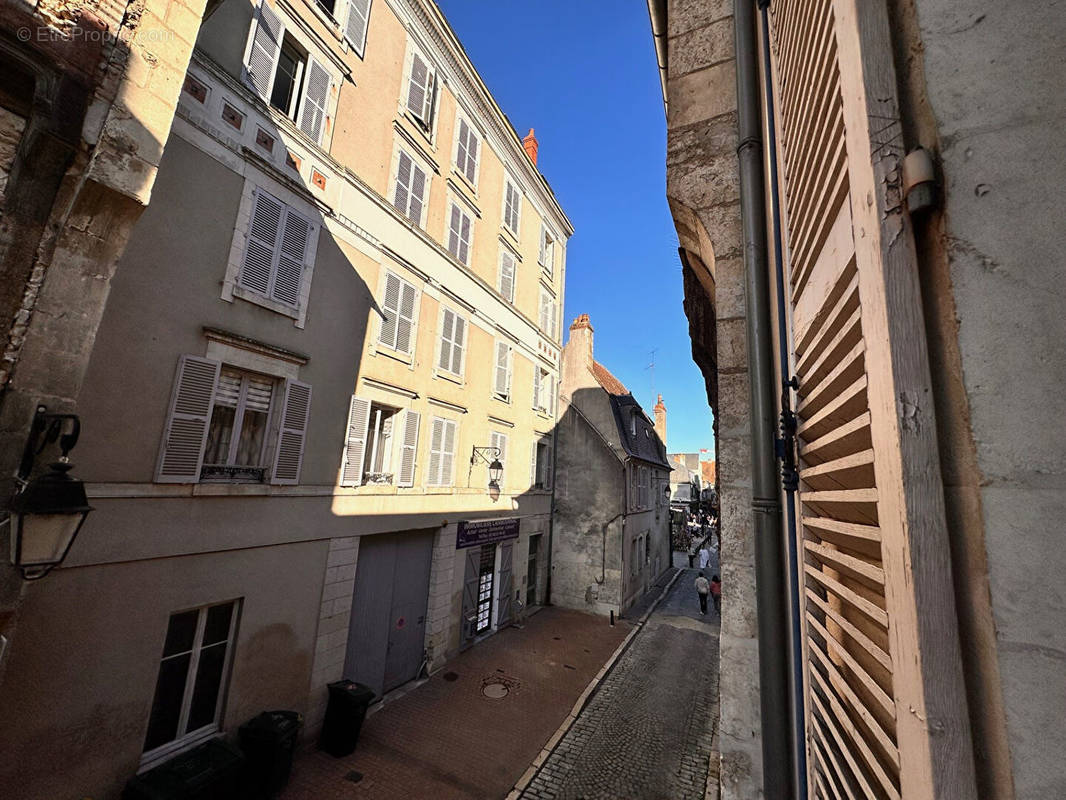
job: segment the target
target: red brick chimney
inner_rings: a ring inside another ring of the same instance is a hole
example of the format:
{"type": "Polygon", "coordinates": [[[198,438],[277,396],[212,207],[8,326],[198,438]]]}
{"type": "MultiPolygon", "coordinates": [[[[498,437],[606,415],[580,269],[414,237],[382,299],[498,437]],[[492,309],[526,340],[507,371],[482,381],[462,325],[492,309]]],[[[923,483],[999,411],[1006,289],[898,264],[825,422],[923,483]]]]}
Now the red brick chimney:
{"type": "Polygon", "coordinates": [[[528,135],[522,140],[523,147],[535,166],[537,164],[538,148],[538,142],[535,136],[533,128],[530,128],[528,135]]]}
{"type": "Polygon", "coordinates": [[[582,314],[575,318],[569,329],[570,333],[569,339],[570,345],[576,351],[585,356],[586,363],[591,366],[593,359],[593,335],[594,331],[588,314],[582,314]]]}
{"type": "Polygon", "coordinates": [[[666,445],[666,416],[667,410],[663,402],[661,392],[658,396],[658,400],[654,408],[655,423],[654,427],[658,435],[664,446],[666,445]]]}

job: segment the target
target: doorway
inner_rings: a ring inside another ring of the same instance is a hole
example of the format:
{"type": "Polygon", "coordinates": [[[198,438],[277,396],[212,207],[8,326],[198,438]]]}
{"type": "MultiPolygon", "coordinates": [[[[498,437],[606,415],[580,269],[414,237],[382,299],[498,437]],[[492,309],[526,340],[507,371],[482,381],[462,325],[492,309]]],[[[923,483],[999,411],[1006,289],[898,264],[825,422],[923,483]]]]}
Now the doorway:
{"type": "Polygon", "coordinates": [[[433,532],[412,531],[363,537],[360,543],[344,674],[345,678],[366,684],[379,696],[417,677],[422,664],[425,644],[425,618],[428,601],[433,532]]]}

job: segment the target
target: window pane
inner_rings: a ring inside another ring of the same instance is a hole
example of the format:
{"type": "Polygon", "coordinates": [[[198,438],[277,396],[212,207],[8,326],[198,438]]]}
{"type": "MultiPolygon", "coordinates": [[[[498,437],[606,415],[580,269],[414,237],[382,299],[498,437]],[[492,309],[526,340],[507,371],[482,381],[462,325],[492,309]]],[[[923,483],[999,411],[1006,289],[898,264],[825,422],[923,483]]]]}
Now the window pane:
{"type": "Polygon", "coordinates": [[[285,42],[279,54],[278,63],[271,98],[271,104],[287,115],[290,111],[292,104],[300,62],[299,56],[285,42]]]}
{"type": "Polygon", "coordinates": [[[232,602],[227,604],[211,607],[208,611],[203,640],[204,646],[224,641],[228,638],[234,605],[232,602]]]}
{"type": "MultiPolygon", "coordinates": [[[[179,721],[191,654],[184,654],[161,662],[154,700],[144,747],[145,751],[151,750],[177,738],[179,721]]],[[[188,612],[193,615],[194,623],[198,612],[188,612]]]]}
{"type": "Polygon", "coordinates": [[[240,466],[261,466],[263,443],[267,428],[268,414],[264,412],[250,409],[245,409],[237,447],[236,464],[240,466]]]}
{"type": "Polygon", "coordinates": [[[220,691],[227,644],[223,642],[201,650],[194,691],[186,731],[194,731],[215,721],[215,712],[220,691]]]}
{"type": "Polygon", "coordinates": [[[228,458],[230,443],[232,435],[236,409],[216,403],[213,409],[204,457],[204,464],[225,464],[228,458]]]}
{"type": "Polygon", "coordinates": [[[191,650],[195,634],[199,612],[195,610],[171,615],[169,623],[163,653],[163,658],[191,650]]]}

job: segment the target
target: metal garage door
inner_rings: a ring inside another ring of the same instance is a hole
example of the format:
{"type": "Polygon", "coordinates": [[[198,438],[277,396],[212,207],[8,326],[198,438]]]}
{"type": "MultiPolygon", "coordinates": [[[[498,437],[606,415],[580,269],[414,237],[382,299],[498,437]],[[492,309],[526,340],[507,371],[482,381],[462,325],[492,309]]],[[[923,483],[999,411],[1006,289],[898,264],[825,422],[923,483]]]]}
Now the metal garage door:
{"type": "Polygon", "coordinates": [[[433,536],[432,532],[404,532],[363,537],[360,542],[344,677],[366,684],[380,695],[416,677],[423,657],[433,536]]]}

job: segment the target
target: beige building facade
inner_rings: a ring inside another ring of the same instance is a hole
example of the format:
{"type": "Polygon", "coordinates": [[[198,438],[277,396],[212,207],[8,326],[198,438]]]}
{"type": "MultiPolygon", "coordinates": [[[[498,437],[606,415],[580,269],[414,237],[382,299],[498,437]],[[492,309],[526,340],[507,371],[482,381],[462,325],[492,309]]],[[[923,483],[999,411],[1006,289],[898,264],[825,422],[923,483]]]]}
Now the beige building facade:
{"type": "Polygon", "coordinates": [[[12,647],[0,698],[1,775],[43,799],[69,794],[114,797],[125,779],[273,707],[300,710],[309,736],[321,725],[329,683],[346,677],[367,684],[380,695],[440,665],[545,600],[566,242],[573,228],[535,165],[536,141],[522,145],[435,5],[424,0],[339,0],[334,6],[224,0],[204,22],[184,78],[169,143],[162,153],[154,194],[119,263],[76,406],[83,434],[73,458],[95,508],[64,565],[25,593],[19,623],[32,632],[12,647]],[[490,487],[489,466],[499,460],[503,476],[490,487]]]}

